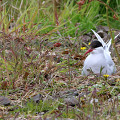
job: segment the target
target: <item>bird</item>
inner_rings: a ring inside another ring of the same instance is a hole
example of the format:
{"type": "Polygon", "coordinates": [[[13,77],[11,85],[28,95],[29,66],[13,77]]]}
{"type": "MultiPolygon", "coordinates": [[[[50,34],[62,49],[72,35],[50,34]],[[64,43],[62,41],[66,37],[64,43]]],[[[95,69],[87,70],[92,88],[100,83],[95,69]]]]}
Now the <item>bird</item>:
{"type": "MultiPolygon", "coordinates": [[[[90,49],[83,55],[85,55],[89,53],[90,53],[85,60],[84,63],[82,70],[82,75],[86,75],[87,76],[91,74],[91,73],[99,75],[111,75],[115,73],[116,71],[115,63],[113,61],[111,57],[111,55],[110,48],[112,39],[110,39],[108,43],[105,43],[101,37],[93,30],[92,30],[95,35],[96,36],[98,40],[92,41],[90,45],[90,49]]],[[[118,37],[118,36],[120,33],[116,36],[115,37],[115,38],[118,37]]]]}

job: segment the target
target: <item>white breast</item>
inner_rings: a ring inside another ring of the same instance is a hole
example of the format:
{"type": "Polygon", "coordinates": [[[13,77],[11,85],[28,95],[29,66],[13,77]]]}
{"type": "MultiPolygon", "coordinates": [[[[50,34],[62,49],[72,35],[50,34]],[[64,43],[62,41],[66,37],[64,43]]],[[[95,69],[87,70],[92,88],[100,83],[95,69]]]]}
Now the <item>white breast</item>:
{"type": "Polygon", "coordinates": [[[105,55],[103,47],[98,47],[100,48],[96,48],[92,53],[91,51],[91,54],[85,59],[84,64],[82,71],[82,75],[88,75],[92,73],[93,72],[95,74],[99,74],[103,75],[106,74],[111,75],[113,72],[114,65],[112,64],[115,62],[111,61],[113,59],[111,59],[106,55],[105,55]]]}

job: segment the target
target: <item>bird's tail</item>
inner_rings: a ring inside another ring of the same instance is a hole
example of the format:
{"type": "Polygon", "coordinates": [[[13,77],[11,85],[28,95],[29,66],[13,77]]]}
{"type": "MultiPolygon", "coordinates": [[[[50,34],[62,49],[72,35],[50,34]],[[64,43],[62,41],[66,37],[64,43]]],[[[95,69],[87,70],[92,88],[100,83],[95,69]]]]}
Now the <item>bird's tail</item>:
{"type": "MultiPolygon", "coordinates": [[[[91,29],[97,38],[99,42],[101,42],[105,51],[108,52],[109,52],[110,55],[110,48],[112,39],[111,38],[107,44],[103,41],[103,40],[95,31],[91,29]]],[[[119,32],[118,36],[117,34],[114,39],[116,39],[120,34],[119,32]]]]}
{"type": "MultiPolygon", "coordinates": [[[[110,48],[112,39],[111,38],[107,44],[107,48],[109,51],[110,48]]],[[[120,33],[113,38],[116,39],[120,34],[120,33]]]]}

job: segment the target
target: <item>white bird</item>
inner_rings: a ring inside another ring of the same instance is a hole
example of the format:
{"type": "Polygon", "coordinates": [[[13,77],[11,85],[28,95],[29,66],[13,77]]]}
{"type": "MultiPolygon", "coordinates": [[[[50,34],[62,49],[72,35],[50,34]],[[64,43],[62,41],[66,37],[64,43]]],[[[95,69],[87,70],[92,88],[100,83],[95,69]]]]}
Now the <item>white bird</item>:
{"type": "MultiPolygon", "coordinates": [[[[82,71],[82,75],[90,75],[92,73],[100,75],[104,75],[106,74],[110,75],[116,72],[116,69],[115,64],[112,59],[110,54],[109,47],[110,49],[112,39],[110,39],[110,41],[106,44],[100,36],[93,30],[92,30],[96,37],[97,37],[98,41],[93,41],[90,46],[91,48],[84,54],[87,55],[85,54],[90,53],[90,55],[88,55],[84,62],[84,65],[82,71]]],[[[120,33],[116,36],[115,37],[115,38],[118,37],[118,36],[120,33]]]]}

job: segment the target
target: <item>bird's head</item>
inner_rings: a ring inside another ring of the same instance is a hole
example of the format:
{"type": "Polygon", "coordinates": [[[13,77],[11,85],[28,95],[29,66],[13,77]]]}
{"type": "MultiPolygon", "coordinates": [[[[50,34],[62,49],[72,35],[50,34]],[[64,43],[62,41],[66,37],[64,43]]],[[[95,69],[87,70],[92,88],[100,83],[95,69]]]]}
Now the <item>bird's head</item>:
{"type": "Polygon", "coordinates": [[[101,42],[97,41],[92,41],[90,45],[90,49],[88,49],[86,53],[83,55],[85,55],[91,52],[100,48],[101,46],[103,49],[103,46],[101,42]]]}

